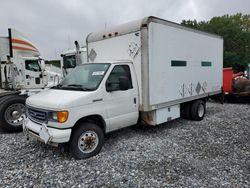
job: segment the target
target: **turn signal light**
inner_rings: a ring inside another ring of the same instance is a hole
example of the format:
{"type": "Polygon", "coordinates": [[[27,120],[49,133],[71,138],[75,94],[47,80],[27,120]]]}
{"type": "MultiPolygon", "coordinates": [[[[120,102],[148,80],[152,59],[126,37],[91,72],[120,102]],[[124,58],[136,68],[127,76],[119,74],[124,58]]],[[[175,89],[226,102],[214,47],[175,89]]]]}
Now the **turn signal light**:
{"type": "Polygon", "coordinates": [[[59,123],[63,123],[67,121],[68,117],[68,112],[66,111],[59,111],[61,112],[57,112],[57,120],[59,123]]]}

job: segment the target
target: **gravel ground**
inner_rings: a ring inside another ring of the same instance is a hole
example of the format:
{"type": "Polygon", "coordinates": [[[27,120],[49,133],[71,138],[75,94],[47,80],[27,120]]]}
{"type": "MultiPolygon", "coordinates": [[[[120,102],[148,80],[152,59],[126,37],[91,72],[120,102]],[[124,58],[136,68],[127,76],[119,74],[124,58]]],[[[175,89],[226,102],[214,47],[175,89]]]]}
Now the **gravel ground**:
{"type": "Polygon", "coordinates": [[[62,149],[44,145],[35,141],[26,141],[22,133],[16,134],[8,134],[0,131],[0,187],[115,187],[250,187],[250,104],[221,104],[209,102],[207,105],[207,114],[204,120],[200,122],[196,122],[180,119],[155,127],[139,127],[135,126],[127,128],[106,135],[106,142],[100,154],[87,160],[75,160],[69,153],[63,152],[62,149]]]}

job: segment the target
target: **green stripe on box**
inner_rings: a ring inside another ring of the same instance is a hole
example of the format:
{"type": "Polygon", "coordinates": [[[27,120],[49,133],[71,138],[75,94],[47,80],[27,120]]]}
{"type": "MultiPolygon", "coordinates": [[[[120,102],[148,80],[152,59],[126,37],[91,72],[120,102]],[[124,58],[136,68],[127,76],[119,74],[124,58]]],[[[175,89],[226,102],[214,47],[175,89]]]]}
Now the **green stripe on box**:
{"type": "Polygon", "coordinates": [[[176,60],[172,60],[171,62],[171,66],[187,66],[187,62],[186,61],[176,60]]]}
{"type": "Polygon", "coordinates": [[[207,67],[211,67],[212,66],[212,62],[206,61],[202,61],[201,64],[201,66],[207,67]]]}

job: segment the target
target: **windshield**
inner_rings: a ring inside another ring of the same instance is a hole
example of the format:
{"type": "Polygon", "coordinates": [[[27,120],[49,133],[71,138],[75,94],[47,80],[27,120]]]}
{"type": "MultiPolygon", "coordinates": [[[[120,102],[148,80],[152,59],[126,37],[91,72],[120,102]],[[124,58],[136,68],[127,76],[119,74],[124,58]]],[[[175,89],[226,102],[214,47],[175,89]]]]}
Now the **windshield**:
{"type": "Polygon", "coordinates": [[[105,74],[108,69],[110,64],[98,63],[94,63],[96,64],[86,64],[79,66],[72,71],[58,86],[54,87],[54,89],[61,89],[76,90],[91,91],[96,90],[103,78],[105,74]]]}
{"type": "Polygon", "coordinates": [[[71,55],[69,56],[64,56],[63,59],[63,64],[65,68],[75,68],[76,66],[76,59],[75,55],[71,55]]]}

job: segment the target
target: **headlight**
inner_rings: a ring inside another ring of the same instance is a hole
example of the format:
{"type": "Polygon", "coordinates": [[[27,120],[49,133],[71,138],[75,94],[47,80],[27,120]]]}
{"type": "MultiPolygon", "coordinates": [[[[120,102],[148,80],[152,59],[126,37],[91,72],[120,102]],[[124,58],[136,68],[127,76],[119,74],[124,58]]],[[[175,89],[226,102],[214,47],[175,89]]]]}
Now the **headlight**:
{"type": "Polygon", "coordinates": [[[49,116],[48,120],[50,121],[54,121],[59,123],[63,123],[67,121],[68,117],[68,112],[66,111],[61,111],[57,112],[49,112],[49,116]]]}

